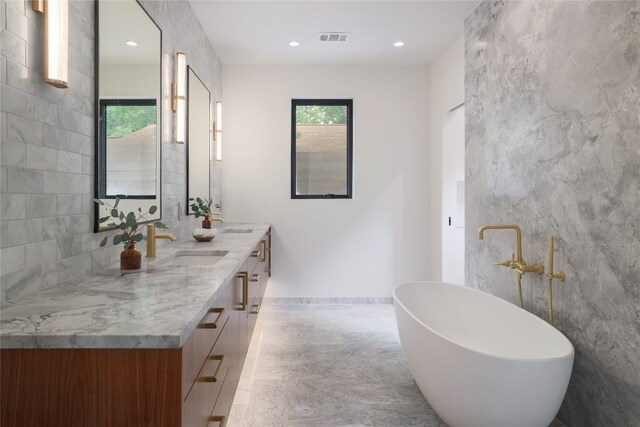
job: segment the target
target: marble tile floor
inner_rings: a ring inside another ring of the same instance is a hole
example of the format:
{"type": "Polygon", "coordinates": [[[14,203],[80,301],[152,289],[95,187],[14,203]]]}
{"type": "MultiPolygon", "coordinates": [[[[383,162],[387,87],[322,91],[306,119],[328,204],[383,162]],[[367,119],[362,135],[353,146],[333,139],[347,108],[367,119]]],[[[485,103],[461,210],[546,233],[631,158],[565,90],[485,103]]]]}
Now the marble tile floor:
{"type": "MultiPolygon", "coordinates": [[[[393,306],[389,304],[265,304],[261,309],[227,427],[312,427],[365,426],[398,427],[412,426],[447,427],[429,406],[409,373],[402,354],[395,323],[393,306]]],[[[560,422],[552,427],[564,427],[560,422]]]]}

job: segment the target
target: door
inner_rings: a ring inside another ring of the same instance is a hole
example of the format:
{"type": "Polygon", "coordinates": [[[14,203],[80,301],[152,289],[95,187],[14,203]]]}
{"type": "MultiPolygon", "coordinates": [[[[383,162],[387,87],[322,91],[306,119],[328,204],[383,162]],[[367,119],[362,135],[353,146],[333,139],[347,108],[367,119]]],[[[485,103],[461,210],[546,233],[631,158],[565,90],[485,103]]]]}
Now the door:
{"type": "Polygon", "coordinates": [[[442,228],[442,281],[464,285],[464,196],[465,162],[465,113],[464,104],[450,111],[445,113],[443,131],[442,198],[442,217],[444,221],[442,228]]]}

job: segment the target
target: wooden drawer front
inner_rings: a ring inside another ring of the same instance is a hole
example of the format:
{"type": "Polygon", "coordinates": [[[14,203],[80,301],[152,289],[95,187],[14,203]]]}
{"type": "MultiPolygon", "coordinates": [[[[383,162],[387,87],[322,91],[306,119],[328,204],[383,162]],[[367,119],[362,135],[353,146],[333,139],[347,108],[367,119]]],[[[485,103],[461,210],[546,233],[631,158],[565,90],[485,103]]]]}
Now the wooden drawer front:
{"type": "Polygon", "coordinates": [[[246,311],[250,311],[251,305],[255,299],[259,292],[260,284],[264,279],[266,275],[265,273],[260,271],[257,267],[249,277],[248,288],[248,301],[249,305],[246,311]]]}
{"type": "Polygon", "coordinates": [[[235,396],[237,385],[230,376],[227,376],[218,397],[210,417],[208,427],[225,427],[227,422],[232,405],[235,396]]]}
{"type": "Polygon", "coordinates": [[[255,246],[248,259],[247,271],[251,274],[254,270],[258,262],[262,259],[263,255],[262,249],[262,245],[259,244],[255,246]]]}
{"type": "Polygon", "coordinates": [[[268,276],[265,274],[261,276],[258,285],[257,293],[250,307],[250,314],[255,315],[259,313],[263,300],[266,289],[266,287],[268,280],[268,276]]]}
{"type": "Polygon", "coordinates": [[[214,344],[218,338],[232,311],[232,284],[228,284],[224,294],[217,300],[215,304],[199,323],[198,327],[193,332],[183,347],[182,355],[183,361],[182,394],[184,399],[193,385],[196,378],[214,344]]]}
{"type": "Polygon", "coordinates": [[[183,426],[192,427],[202,427],[207,425],[210,415],[223,384],[233,358],[230,350],[232,337],[227,328],[225,327],[219,337],[201,369],[183,405],[183,426]]]}
{"type": "Polygon", "coordinates": [[[264,273],[262,273],[258,282],[256,282],[256,292],[253,299],[248,308],[247,315],[247,346],[249,345],[255,326],[257,319],[262,303],[268,279],[268,276],[264,273]]]}

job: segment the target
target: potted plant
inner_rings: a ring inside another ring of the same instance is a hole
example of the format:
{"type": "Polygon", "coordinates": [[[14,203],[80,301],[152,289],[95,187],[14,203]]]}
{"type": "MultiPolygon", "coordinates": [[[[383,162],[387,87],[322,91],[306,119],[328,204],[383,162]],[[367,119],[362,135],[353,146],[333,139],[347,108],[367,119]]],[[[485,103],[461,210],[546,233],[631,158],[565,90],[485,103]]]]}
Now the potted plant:
{"type": "MultiPolygon", "coordinates": [[[[118,234],[114,235],[112,241],[114,245],[124,244],[124,249],[121,253],[120,260],[120,266],[121,270],[133,270],[141,268],[141,252],[135,248],[135,244],[145,239],[143,235],[139,230],[143,224],[149,222],[147,215],[153,215],[157,210],[157,206],[154,205],[150,207],[148,212],[142,212],[142,208],[138,207],[138,213],[130,212],[126,213],[117,209],[120,199],[116,198],[115,203],[112,205],[100,199],[93,199],[98,205],[106,207],[109,211],[110,215],[99,218],[99,223],[102,224],[110,220],[112,221],[106,225],[111,229],[118,230],[118,234]]],[[[100,247],[104,247],[107,243],[110,236],[105,236],[100,243],[100,247]]],[[[167,227],[159,221],[153,222],[157,227],[164,228],[167,227]]]]}
{"type": "Polygon", "coordinates": [[[191,210],[196,218],[204,217],[202,224],[202,228],[209,229],[211,228],[211,222],[210,218],[212,214],[211,209],[212,203],[213,205],[213,200],[204,198],[197,197],[195,198],[189,198],[191,210]]]}

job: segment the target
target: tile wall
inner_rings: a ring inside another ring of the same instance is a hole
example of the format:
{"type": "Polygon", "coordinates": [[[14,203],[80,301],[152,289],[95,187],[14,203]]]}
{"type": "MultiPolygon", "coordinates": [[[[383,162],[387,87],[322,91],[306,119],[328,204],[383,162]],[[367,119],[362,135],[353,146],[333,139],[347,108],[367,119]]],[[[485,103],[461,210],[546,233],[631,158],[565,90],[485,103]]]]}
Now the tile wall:
{"type": "MultiPolygon", "coordinates": [[[[115,247],[98,248],[102,234],[93,234],[94,144],[94,3],[90,1],[69,1],[69,89],[57,89],[43,82],[42,17],[34,13],[29,0],[3,1],[0,5],[0,242],[0,300],[13,299],[102,268],[117,261],[120,249],[115,247]]],[[[170,84],[173,77],[175,51],[187,52],[188,61],[211,91],[213,100],[222,100],[222,66],[187,0],[175,1],[141,1],[142,5],[163,31],[163,88],[162,211],[163,219],[178,236],[188,233],[194,222],[178,216],[178,202],[185,210],[186,196],[186,161],[185,146],[173,144],[173,115],[170,108],[170,84]]],[[[221,161],[212,163],[212,195],[215,200],[221,200],[221,161]]]]}

